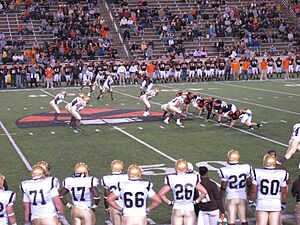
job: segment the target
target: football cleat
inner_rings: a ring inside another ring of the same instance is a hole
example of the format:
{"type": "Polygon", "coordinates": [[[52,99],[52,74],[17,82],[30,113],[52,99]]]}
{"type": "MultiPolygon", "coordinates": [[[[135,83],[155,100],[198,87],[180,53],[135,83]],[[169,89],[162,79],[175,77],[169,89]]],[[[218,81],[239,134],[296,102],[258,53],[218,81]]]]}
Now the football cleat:
{"type": "Polygon", "coordinates": [[[168,118],[164,119],[164,123],[169,124],[169,119],[171,118],[167,117],[168,118]]]}
{"type": "Polygon", "coordinates": [[[183,174],[185,174],[186,173],[188,169],[188,165],[186,161],[182,159],[179,159],[175,164],[175,169],[176,173],[183,174]]]}
{"type": "Polygon", "coordinates": [[[50,175],[50,166],[47,162],[43,161],[39,161],[41,162],[37,162],[36,165],[42,167],[45,171],[45,175],[48,176],[50,175]]]}
{"type": "Polygon", "coordinates": [[[111,169],[113,174],[119,174],[123,172],[124,166],[123,162],[120,160],[114,160],[111,164],[111,169]]]}
{"type": "Polygon", "coordinates": [[[263,160],[263,164],[264,168],[270,169],[274,169],[276,166],[276,158],[272,155],[268,154],[264,156],[263,160]]]}
{"type": "Polygon", "coordinates": [[[142,173],[142,171],[140,167],[134,164],[135,165],[131,165],[128,169],[128,172],[127,170],[129,180],[137,180],[141,179],[142,173]]]}
{"type": "Polygon", "coordinates": [[[75,166],[74,171],[75,174],[82,174],[87,175],[89,174],[89,170],[88,166],[84,163],[80,162],[81,163],[77,163],[75,166]]]}
{"type": "Polygon", "coordinates": [[[258,123],[257,125],[258,129],[261,129],[263,125],[258,123]]]}
{"type": "Polygon", "coordinates": [[[3,189],[4,187],[5,180],[5,176],[1,174],[0,175],[0,189],[3,189]]]}
{"type": "Polygon", "coordinates": [[[240,160],[240,155],[238,151],[234,150],[230,150],[227,154],[227,162],[230,164],[238,164],[240,160]]]}
{"type": "Polygon", "coordinates": [[[144,112],[143,115],[145,117],[147,117],[148,116],[148,112],[144,112]]]}
{"type": "Polygon", "coordinates": [[[46,173],[44,169],[43,168],[43,167],[35,165],[32,169],[31,172],[32,179],[35,179],[33,180],[44,178],[46,175],[46,173]]]}

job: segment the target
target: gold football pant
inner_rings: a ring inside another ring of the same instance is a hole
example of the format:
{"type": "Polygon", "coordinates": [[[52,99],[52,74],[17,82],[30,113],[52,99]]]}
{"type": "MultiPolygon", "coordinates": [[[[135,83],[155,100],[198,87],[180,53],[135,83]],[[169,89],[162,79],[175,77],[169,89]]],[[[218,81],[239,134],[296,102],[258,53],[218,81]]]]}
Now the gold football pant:
{"type": "Polygon", "coordinates": [[[174,225],[196,225],[196,215],[194,211],[185,210],[177,209],[173,209],[172,213],[171,224],[174,225]]]}
{"type": "Polygon", "coordinates": [[[145,216],[140,216],[134,215],[136,216],[123,216],[122,219],[122,223],[120,224],[125,225],[147,225],[147,217],[145,216]]]}
{"type": "Polygon", "coordinates": [[[55,215],[54,217],[48,218],[41,218],[35,219],[31,221],[32,225],[59,225],[59,222],[57,217],[55,215]]]}
{"type": "Polygon", "coordinates": [[[239,199],[238,198],[234,199],[226,199],[226,208],[228,219],[228,223],[231,224],[235,224],[237,215],[237,213],[241,222],[242,223],[247,222],[247,200],[243,199],[239,199]]]}
{"type": "Polygon", "coordinates": [[[295,154],[297,150],[300,150],[300,143],[299,141],[294,139],[290,139],[289,144],[289,148],[288,148],[286,153],[285,156],[286,159],[290,159],[291,158],[293,154],[295,154]]]}
{"type": "Polygon", "coordinates": [[[115,209],[112,207],[109,208],[110,219],[113,225],[121,225],[122,223],[122,216],[119,211],[115,209]]]}
{"type": "Polygon", "coordinates": [[[257,211],[256,214],[256,225],[280,225],[280,212],[278,211],[271,212],[261,211],[257,211]]]}
{"type": "Polygon", "coordinates": [[[81,209],[75,206],[73,206],[71,210],[71,215],[72,225],[95,225],[96,221],[94,212],[90,209],[81,209]]]}

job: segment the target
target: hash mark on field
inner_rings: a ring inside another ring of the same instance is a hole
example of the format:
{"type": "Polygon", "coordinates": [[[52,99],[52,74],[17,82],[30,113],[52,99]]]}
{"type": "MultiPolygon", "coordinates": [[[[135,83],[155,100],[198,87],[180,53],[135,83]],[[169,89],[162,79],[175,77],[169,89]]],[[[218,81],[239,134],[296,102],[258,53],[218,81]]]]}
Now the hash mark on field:
{"type": "Polygon", "coordinates": [[[206,125],[204,124],[200,124],[201,127],[206,127],[206,125]]]}
{"type": "Polygon", "coordinates": [[[261,123],[266,124],[268,123],[264,121],[260,121],[262,122],[261,123]]]}
{"type": "Polygon", "coordinates": [[[10,111],[10,108],[7,108],[8,111],[10,111]]]}
{"type": "Polygon", "coordinates": [[[259,97],[258,99],[263,99],[263,97],[259,97]]]}
{"type": "Polygon", "coordinates": [[[278,99],[278,97],[276,96],[272,97],[275,99],[278,99]]]}
{"type": "Polygon", "coordinates": [[[100,130],[99,129],[95,129],[96,132],[100,132],[100,130]]]}
{"type": "Polygon", "coordinates": [[[250,100],[248,98],[244,98],[244,100],[250,100]]]}
{"type": "Polygon", "coordinates": [[[280,122],[284,123],[288,123],[287,122],[286,120],[280,120],[280,122]]]}
{"type": "Polygon", "coordinates": [[[126,104],[122,103],[120,104],[123,106],[126,104]]]}
{"type": "Polygon", "coordinates": [[[158,126],[162,129],[166,129],[166,128],[162,126],[158,126]]]}
{"type": "Polygon", "coordinates": [[[41,106],[40,109],[44,109],[45,108],[41,106]]]}
{"type": "Polygon", "coordinates": [[[142,130],[143,128],[142,127],[138,127],[138,129],[142,130]]]}
{"type": "Polygon", "coordinates": [[[29,135],[33,136],[34,134],[30,132],[29,135]]]}
{"type": "Polygon", "coordinates": [[[92,107],[94,105],[89,105],[89,107],[92,107]]]}
{"type": "Polygon", "coordinates": [[[289,98],[293,98],[293,96],[288,96],[289,98]]]}
{"type": "Polygon", "coordinates": [[[53,131],[51,131],[51,134],[55,135],[55,132],[53,131]]]}
{"type": "Polygon", "coordinates": [[[109,104],[106,104],[104,105],[109,106],[109,104]]]}
{"type": "Polygon", "coordinates": [[[24,106],[24,110],[27,110],[26,106],[25,108],[24,106]]]}

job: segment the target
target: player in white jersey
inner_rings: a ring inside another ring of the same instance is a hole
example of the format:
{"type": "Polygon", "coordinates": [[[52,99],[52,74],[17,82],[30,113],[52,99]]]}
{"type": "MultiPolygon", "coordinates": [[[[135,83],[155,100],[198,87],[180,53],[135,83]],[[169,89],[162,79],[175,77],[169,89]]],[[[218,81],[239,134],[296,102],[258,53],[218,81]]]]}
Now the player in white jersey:
{"type": "Polygon", "coordinates": [[[61,91],[60,93],[56,95],[54,99],[49,103],[52,108],[54,109],[55,113],[54,121],[55,123],[59,123],[58,118],[58,117],[60,113],[60,109],[58,107],[59,104],[62,103],[67,93],[65,92],[67,91],[61,91]]]}
{"type": "MultiPolygon", "coordinates": [[[[297,150],[300,151],[300,123],[298,123],[293,126],[293,131],[291,137],[289,141],[289,146],[284,156],[280,161],[282,163],[291,158],[293,154],[295,154],[297,150]]],[[[300,162],[299,164],[299,169],[300,167],[300,162]]]]}
{"type": "Polygon", "coordinates": [[[44,169],[40,166],[34,165],[31,171],[32,180],[26,180],[21,183],[20,188],[23,193],[23,204],[24,224],[29,225],[31,220],[31,225],[59,225],[59,221],[65,225],[69,225],[69,224],[64,215],[64,208],[59,196],[58,192],[54,185],[53,179],[46,177],[44,169]]]}
{"type": "Polygon", "coordinates": [[[16,216],[14,212],[14,210],[13,205],[16,199],[16,195],[14,192],[7,190],[6,189],[6,185],[5,176],[1,174],[0,175],[0,223],[1,225],[5,225],[10,224],[7,222],[10,222],[11,225],[17,225],[16,216]]]}
{"type": "Polygon", "coordinates": [[[238,214],[240,221],[242,225],[247,225],[247,195],[249,192],[251,185],[251,166],[247,164],[239,164],[240,160],[240,155],[238,151],[234,150],[230,150],[227,154],[227,160],[228,166],[219,169],[218,174],[221,179],[221,189],[220,194],[223,199],[226,191],[226,196],[225,207],[227,212],[228,218],[228,225],[234,225],[236,222],[237,213],[238,214]]]}
{"type": "Polygon", "coordinates": [[[256,225],[280,225],[280,217],[281,211],[286,208],[287,199],[288,195],[287,186],[286,182],[287,182],[289,176],[287,171],[283,170],[276,169],[276,158],[272,155],[264,155],[263,164],[264,168],[260,169],[253,169],[253,178],[249,204],[254,208],[255,205],[252,201],[256,200],[256,225]]]}
{"type": "MultiPolygon", "coordinates": [[[[123,162],[119,160],[114,160],[111,164],[111,168],[112,174],[110,175],[103,176],[102,180],[101,178],[101,183],[104,187],[105,205],[106,210],[109,215],[111,221],[113,225],[121,225],[122,217],[121,213],[117,210],[112,207],[111,208],[106,200],[110,193],[111,193],[117,189],[118,183],[127,182],[128,180],[128,176],[127,174],[123,174],[124,166],[123,162]]],[[[122,208],[124,207],[122,200],[119,197],[116,201],[116,204],[122,208]]]]}
{"type": "Polygon", "coordinates": [[[165,179],[165,184],[159,193],[160,196],[165,203],[173,207],[171,221],[171,225],[196,225],[196,215],[194,209],[194,205],[200,202],[207,195],[207,191],[200,183],[200,178],[198,174],[192,173],[187,173],[188,169],[188,163],[184,160],[181,159],[176,162],[175,167],[176,174],[168,175],[165,179]],[[166,195],[169,191],[173,191],[173,201],[169,200],[166,195]],[[199,196],[194,202],[195,189],[199,191],[199,196]]]}
{"type": "Polygon", "coordinates": [[[262,123],[252,122],[252,117],[253,115],[251,110],[249,109],[238,109],[234,112],[229,114],[228,115],[231,120],[231,122],[229,126],[228,125],[229,130],[235,123],[237,119],[240,119],[242,124],[246,125],[247,126],[249,131],[253,130],[254,129],[253,126],[257,126],[258,130],[259,129],[262,127],[262,123]]]}
{"type": "Polygon", "coordinates": [[[73,124],[72,128],[73,128],[75,133],[79,133],[81,131],[79,127],[80,125],[81,118],[80,113],[80,111],[86,107],[87,102],[91,101],[90,100],[90,97],[86,96],[84,96],[83,99],[81,99],[79,98],[77,102],[74,102],[70,108],[70,114],[72,115],[71,122],[72,120],[75,121],[71,124],[73,124]]]}
{"type": "Polygon", "coordinates": [[[75,105],[77,102],[82,100],[85,96],[85,94],[80,92],[76,98],[75,98],[69,103],[65,106],[65,108],[67,111],[68,112],[71,114],[71,119],[69,125],[72,129],[76,121],[76,119],[72,116],[71,111],[71,107],[75,105]]]}
{"type": "Polygon", "coordinates": [[[63,187],[59,194],[62,201],[67,207],[71,209],[71,219],[73,225],[95,225],[96,221],[94,211],[98,206],[100,197],[99,192],[97,188],[99,182],[97,178],[89,175],[89,170],[88,166],[84,163],[78,163],[75,165],[73,177],[66,177],[63,183],[63,187]],[[69,192],[72,197],[72,204],[68,202],[64,196],[69,192]]]}
{"type": "Polygon", "coordinates": [[[136,165],[131,165],[128,169],[128,182],[119,182],[116,189],[109,195],[107,200],[110,205],[117,210],[123,213],[122,225],[147,225],[147,213],[159,206],[162,200],[158,196],[153,189],[153,184],[147,181],[141,181],[142,172],[140,167],[136,165]],[[122,201],[123,207],[118,205],[117,203],[119,196],[122,201]],[[147,200],[149,198],[153,201],[147,208],[147,200]]]}
{"type": "Polygon", "coordinates": [[[111,86],[113,83],[114,82],[112,77],[109,73],[105,79],[104,83],[97,98],[99,101],[101,97],[102,98],[104,93],[107,91],[110,93],[111,99],[112,100],[114,100],[113,95],[113,93],[112,86],[111,86]]]}
{"type": "Polygon", "coordinates": [[[36,163],[36,165],[41,167],[44,169],[45,173],[46,178],[47,177],[51,177],[49,178],[53,179],[53,184],[56,189],[59,190],[60,186],[60,184],[58,178],[54,177],[51,176],[50,165],[46,162],[44,161],[40,161],[36,163]]]}
{"type": "Polygon", "coordinates": [[[140,97],[140,99],[145,105],[145,113],[144,111],[143,116],[148,116],[150,115],[149,111],[151,106],[149,102],[149,99],[153,98],[154,96],[158,95],[159,91],[160,90],[156,88],[153,90],[147,91],[145,94],[140,97]]]}
{"type": "MultiPolygon", "coordinates": [[[[179,95],[181,96],[177,96],[168,103],[161,106],[161,108],[164,112],[164,116],[168,114],[175,114],[177,118],[176,123],[178,126],[183,127],[184,127],[182,123],[181,124],[181,119],[185,117],[181,110],[180,105],[183,105],[185,98],[186,100],[186,95],[179,95]]],[[[170,119],[170,115],[169,115],[164,119],[164,123],[169,124],[170,119]]]]}

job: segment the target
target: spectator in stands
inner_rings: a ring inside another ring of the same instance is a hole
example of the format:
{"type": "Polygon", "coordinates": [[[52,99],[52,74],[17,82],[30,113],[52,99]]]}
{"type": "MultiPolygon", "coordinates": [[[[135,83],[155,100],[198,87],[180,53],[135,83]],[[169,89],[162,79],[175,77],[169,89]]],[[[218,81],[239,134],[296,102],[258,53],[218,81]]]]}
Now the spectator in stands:
{"type": "Polygon", "coordinates": [[[130,31],[127,29],[125,29],[123,33],[123,38],[126,42],[126,40],[130,41],[130,31]]]}

